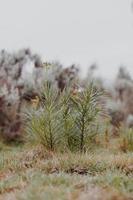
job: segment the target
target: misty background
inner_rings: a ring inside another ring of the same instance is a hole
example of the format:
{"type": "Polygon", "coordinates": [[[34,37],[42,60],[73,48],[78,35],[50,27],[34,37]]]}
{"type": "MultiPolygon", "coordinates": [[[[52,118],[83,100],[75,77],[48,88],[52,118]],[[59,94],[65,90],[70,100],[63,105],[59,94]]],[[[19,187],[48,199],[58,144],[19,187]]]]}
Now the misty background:
{"type": "Polygon", "coordinates": [[[124,64],[133,75],[133,25],[132,0],[55,0],[11,0],[13,1],[5,0],[0,0],[0,49],[5,49],[11,51],[17,51],[17,50],[25,47],[29,47],[36,52],[40,54],[44,61],[47,60],[58,60],[65,65],[69,65],[73,63],[81,65],[82,71],[85,73],[88,66],[95,62],[99,67],[98,74],[110,79],[112,79],[116,73],[119,66],[124,64]]]}

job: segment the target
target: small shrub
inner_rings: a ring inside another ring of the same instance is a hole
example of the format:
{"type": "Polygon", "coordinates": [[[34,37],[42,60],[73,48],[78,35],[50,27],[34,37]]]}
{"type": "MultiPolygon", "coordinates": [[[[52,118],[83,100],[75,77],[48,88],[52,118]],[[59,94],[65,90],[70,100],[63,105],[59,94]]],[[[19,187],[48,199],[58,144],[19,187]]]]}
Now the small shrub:
{"type": "Polygon", "coordinates": [[[100,110],[100,108],[98,104],[99,100],[99,98],[101,95],[102,94],[95,89],[92,84],[86,88],[83,92],[79,93],[71,98],[72,102],[74,119],[74,122],[79,133],[78,135],[79,145],[80,152],[84,152],[82,151],[86,150],[86,144],[88,140],[92,137],[93,137],[94,132],[95,131],[91,132],[94,125],[95,127],[97,126],[93,123],[96,122],[96,119],[100,110]],[[92,124],[92,128],[91,126],[92,124]]]}
{"type": "Polygon", "coordinates": [[[70,88],[65,88],[62,93],[56,88],[48,83],[47,82],[44,88],[43,96],[41,106],[37,109],[33,109],[33,111],[27,114],[28,126],[28,130],[31,134],[34,133],[43,145],[48,149],[52,151],[59,149],[65,150],[64,149],[76,150],[80,150],[82,152],[87,149],[88,142],[90,138],[94,137],[94,135],[98,133],[95,131],[96,125],[93,123],[95,122],[99,112],[100,111],[98,103],[98,100],[101,94],[91,85],[81,92],[73,95],[70,88]]]}
{"type": "Polygon", "coordinates": [[[30,132],[35,134],[39,139],[42,144],[48,149],[52,151],[54,151],[58,146],[61,142],[62,136],[62,126],[63,128],[62,119],[62,111],[61,104],[58,97],[58,90],[54,88],[47,83],[45,84],[43,95],[43,106],[38,109],[38,110],[35,109],[32,111],[33,112],[28,114],[28,120],[30,120],[30,122],[28,124],[28,129],[30,132]]]}

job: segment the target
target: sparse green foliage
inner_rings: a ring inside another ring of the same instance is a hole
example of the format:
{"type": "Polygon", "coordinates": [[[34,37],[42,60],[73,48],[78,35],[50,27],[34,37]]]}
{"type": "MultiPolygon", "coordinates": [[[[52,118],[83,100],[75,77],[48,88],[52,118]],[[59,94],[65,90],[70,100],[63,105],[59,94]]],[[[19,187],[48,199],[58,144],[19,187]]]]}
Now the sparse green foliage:
{"type": "Polygon", "coordinates": [[[43,91],[44,91],[43,96],[43,106],[38,110],[34,110],[31,116],[28,113],[29,119],[30,121],[28,130],[31,130],[31,132],[35,133],[39,139],[42,144],[48,149],[52,150],[53,152],[58,146],[62,139],[62,125],[63,127],[62,120],[62,109],[58,99],[58,90],[57,90],[52,87],[47,83],[46,84],[43,91]]]}
{"type": "Polygon", "coordinates": [[[42,106],[31,114],[30,112],[28,115],[28,122],[29,120],[28,126],[30,127],[27,129],[39,136],[40,142],[48,149],[53,151],[59,148],[63,150],[63,149],[78,150],[81,152],[87,148],[87,143],[90,137],[97,133],[94,130],[94,123],[98,114],[99,110],[98,101],[100,94],[92,85],[88,86],[83,92],[77,92],[74,96],[70,88],[65,88],[61,94],[58,89],[55,88],[47,83],[43,90],[42,106]],[[91,129],[91,125],[93,126],[91,129]]]}
{"type": "Polygon", "coordinates": [[[70,150],[74,150],[75,142],[75,125],[73,120],[72,113],[73,109],[71,103],[71,91],[68,87],[67,89],[64,89],[60,97],[61,99],[62,109],[63,107],[62,112],[63,128],[63,133],[66,147],[70,149],[70,150]]]}
{"type": "Polygon", "coordinates": [[[90,132],[92,131],[92,130],[90,125],[94,125],[94,123],[98,114],[98,113],[100,110],[98,105],[98,101],[101,94],[101,93],[96,90],[93,86],[92,84],[86,88],[82,93],[78,93],[78,95],[72,97],[71,99],[72,99],[74,114],[74,121],[76,125],[77,129],[78,132],[79,130],[79,148],[82,153],[84,149],[85,151],[86,149],[86,143],[90,137],[91,136],[94,134],[90,132]]]}

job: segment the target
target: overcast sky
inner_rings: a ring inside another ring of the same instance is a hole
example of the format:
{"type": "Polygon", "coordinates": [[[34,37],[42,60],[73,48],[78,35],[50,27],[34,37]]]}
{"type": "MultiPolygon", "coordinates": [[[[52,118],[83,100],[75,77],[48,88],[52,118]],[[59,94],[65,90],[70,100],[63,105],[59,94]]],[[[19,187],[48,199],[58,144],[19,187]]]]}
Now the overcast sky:
{"type": "Polygon", "coordinates": [[[133,71],[133,14],[131,8],[131,0],[0,0],[0,49],[15,50],[25,47],[29,47],[42,56],[44,60],[53,60],[57,59],[67,65],[75,62],[81,64],[83,70],[85,71],[86,68],[90,63],[95,62],[99,65],[101,74],[107,77],[112,77],[120,64],[124,64],[128,66],[129,70],[133,71]]]}

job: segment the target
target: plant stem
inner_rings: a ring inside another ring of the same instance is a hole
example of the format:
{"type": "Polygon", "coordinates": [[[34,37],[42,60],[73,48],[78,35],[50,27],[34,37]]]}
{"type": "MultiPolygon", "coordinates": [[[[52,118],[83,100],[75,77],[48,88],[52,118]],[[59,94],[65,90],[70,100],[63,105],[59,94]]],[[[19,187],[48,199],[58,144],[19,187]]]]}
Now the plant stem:
{"type": "Polygon", "coordinates": [[[83,113],[82,120],[81,119],[82,123],[81,133],[80,142],[80,152],[82,153],[83,152],[84,140],[84,136],[85,126],[84,115],[83,113]]]}

